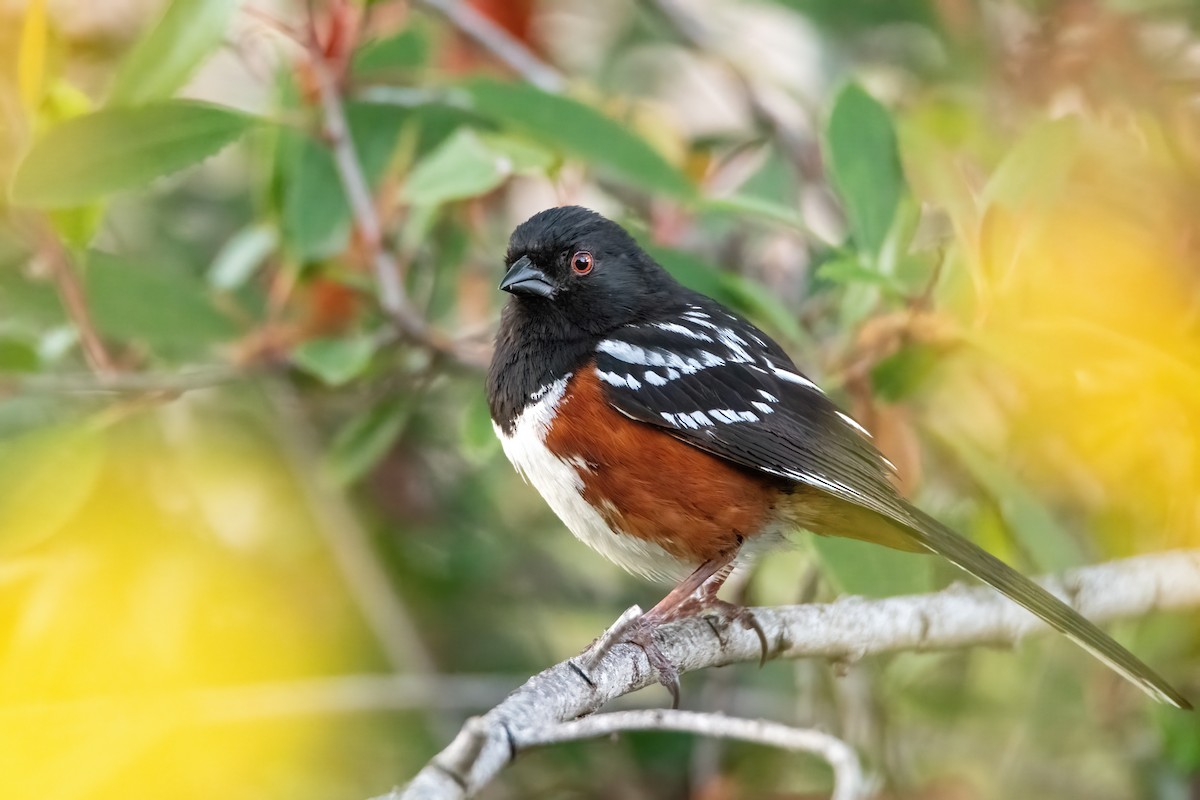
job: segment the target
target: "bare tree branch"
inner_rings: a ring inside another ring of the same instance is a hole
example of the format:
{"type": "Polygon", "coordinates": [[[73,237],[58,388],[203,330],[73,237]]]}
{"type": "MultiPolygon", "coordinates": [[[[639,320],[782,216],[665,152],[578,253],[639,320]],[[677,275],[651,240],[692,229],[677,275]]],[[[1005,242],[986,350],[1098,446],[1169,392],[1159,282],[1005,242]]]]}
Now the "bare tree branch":
{"type": "MultiPolygon", "coordinates": [[[[821,657],[850,662],[874,654],[958,648],[983,644],[1014,644],[1027,635],[1049,630],[1039,619],[987,587],[970,588],[957,584],[938,593],[875,600],[849,596],[828,604],[752,609],[776,658],[821,657]]],[[[533,677],[490,712],[468,722],[457,738],[406,786],[385,796],[388,800],[440,800],[470,797],[512,760],[514,742],[533,741],[539,732],[594,712],[612,700],[656,682],[644,652],[630,644],[618,644],[585,678],[571,662],[563,662],[533,677]]],[[[1083,568],[1040,582],[1084,615],[1098,622],[1145,615],[1151,612],[1200,608],[1200,549],[1154,554],[1083,568]]],[[[758,634],[740,625],[724,626],[707,619],[691,618],[666,626],[659,633],[661,651],[685,672],[760,659],[758,634]]]]}
{"type": "Polygon", "coordinates": [[[835,789],[831,800],[851,800],[864,796],[865,782],[857,756],[847,744],[832,735],[820,731],[797,728],[770,721],[733,718],[720,714],[658,709],[608,713],[565,722],[532,732],[515,742],[518,749],[605,736],[624,731],[645,730],[686,732],[708,737],[741,740],[793,751],[810,753],[829,763],[835,774],[835,789]]]}
{"type": "Polygon", "coordinates": [[[520,41],[490,19],[471,6],[459,0],[416,0],[416,4],[424,7],[444,17],[463,34],[484,48],[528,82],[546,91],[557,93],[563,91],[567,82],[562,74],[539,58],[520,41]]]}

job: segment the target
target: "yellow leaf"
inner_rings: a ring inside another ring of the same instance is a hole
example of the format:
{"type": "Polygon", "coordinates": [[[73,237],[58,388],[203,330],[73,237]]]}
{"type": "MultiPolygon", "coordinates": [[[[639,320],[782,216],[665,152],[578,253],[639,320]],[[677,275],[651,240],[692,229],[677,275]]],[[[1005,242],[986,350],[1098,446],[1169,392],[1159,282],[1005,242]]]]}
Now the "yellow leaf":
{"type": "Polygon", "coordinates": [[[36,110],[41,100],[45,69],[48,32],[46,8],[46,0],[29,0],[21,35],[18,60],[18,83],[23,106],[31,114],[36,110]]]}

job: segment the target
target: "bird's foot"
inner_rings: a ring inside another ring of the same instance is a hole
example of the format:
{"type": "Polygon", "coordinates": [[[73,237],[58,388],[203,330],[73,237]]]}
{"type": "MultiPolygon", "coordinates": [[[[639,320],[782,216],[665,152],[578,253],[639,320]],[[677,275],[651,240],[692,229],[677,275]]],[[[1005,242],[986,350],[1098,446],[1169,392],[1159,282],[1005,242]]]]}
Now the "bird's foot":
{"type": "Polygon", "coordinates": [[[569,663],[588,683],[594,685],[589,675],[617,643],[629,643],[639,647],[644,653],[659,683],[663,685],[672,696],[672,708],[679,708],[680,696],[679,670],[664,653],[653,636],[658,627],[668,621],[651,612],[643,614],[640,607],[634,606],[629,609],[576,659],[569,663]]]}
{"type": "Polygon", "coordinates": [[[760,644],[760,654],[759,667],[764,666],[769,654],[769,647],[765,632],[752,611],[746,607],[715,598],[708,598],[702,601],[696,599],[697,608],[693,613],[708,621],[718,639],[724,644],[720,631],[712,622],[713,618],[723,621],[727,626],[738,622],[756,634],[760,644]]]}
{"type": "Polygon", "coordinates": [[[766,634],[749,608],[720,600],[711,596],[695,595],[666,609],[657,607],[644,614],[638,606],[631,607],[583,653],[571,665],[588,683],[594,685],[590,677],[592,671],[617,643],[627,642],[642,649],[659,682],[670,692],[673,701],[672,708],[679,708],[680,688],[678,667],[664,654],[655,637],[657,630],[661,625],[692,616],[700,616],[708,622],[720,640],[720,630],[711,622],[714,618],[723,621],[727,626],[738,622],[755,632],[760,642],[760,666],[764,665],[769,651],[766,634]]]}

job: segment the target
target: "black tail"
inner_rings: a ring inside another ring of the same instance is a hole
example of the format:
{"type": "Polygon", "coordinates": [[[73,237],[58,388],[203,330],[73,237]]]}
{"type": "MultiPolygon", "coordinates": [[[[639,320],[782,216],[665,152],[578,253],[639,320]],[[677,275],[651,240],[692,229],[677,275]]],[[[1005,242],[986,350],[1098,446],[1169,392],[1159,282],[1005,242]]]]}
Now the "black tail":
{"type": "Polygon", "coordinates": [[[914,522],[905,525],[909,533],[925,548],[942,556],[962,569],[990,585],[1061,632],[1125,678],[1156,699],[1181,709],[1192,709],[1192,704],[1153,670],[1091,622],[1028,578],[923,512],[910,506],[909,513],[914,522]]]}

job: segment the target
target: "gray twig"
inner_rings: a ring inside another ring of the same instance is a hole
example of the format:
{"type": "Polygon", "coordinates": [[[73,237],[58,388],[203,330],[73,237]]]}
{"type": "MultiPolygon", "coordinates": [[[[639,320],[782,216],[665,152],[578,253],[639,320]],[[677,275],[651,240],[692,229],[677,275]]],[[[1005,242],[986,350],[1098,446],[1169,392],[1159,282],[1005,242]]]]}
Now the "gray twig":
{"type": "Polygon", "coordinates": [[[797,728],[770,721],[733,718],[723,714],[673,710],[653,709],[613,712],[561,723],[520,735],[516,740],[519,749],[604,736],[625,731],[646,730],[687,732],[709,737],[747,741],[793,751],[810,753],[826,761],[834,770],[835,788],[831,800],[851,800],[864,796],[865,782],[860,764],[852,748],[838,738],[821,731],[797,728]]]}
{"type": "Polygon", "coordinates": [[[416,0],[416,4],[424,7],[444,17],[458,30],[485,49],[528,82],[546,91],[557,93],[563,91],[567,82],[562,74],[536,56],[531,50],[501,27],[469,5],[458,0],[416,0]]]}
{"type": "Polygon", "coordinates": [[[225,366],[214,366],[173,373],[156,372],[140,373],[55,373],[20,375],[7,375],[0,378],[0,392],[22,392],[56,394],[113,394],[174,393],[210,388],[253,377],[252,373],[225,366]]]}

